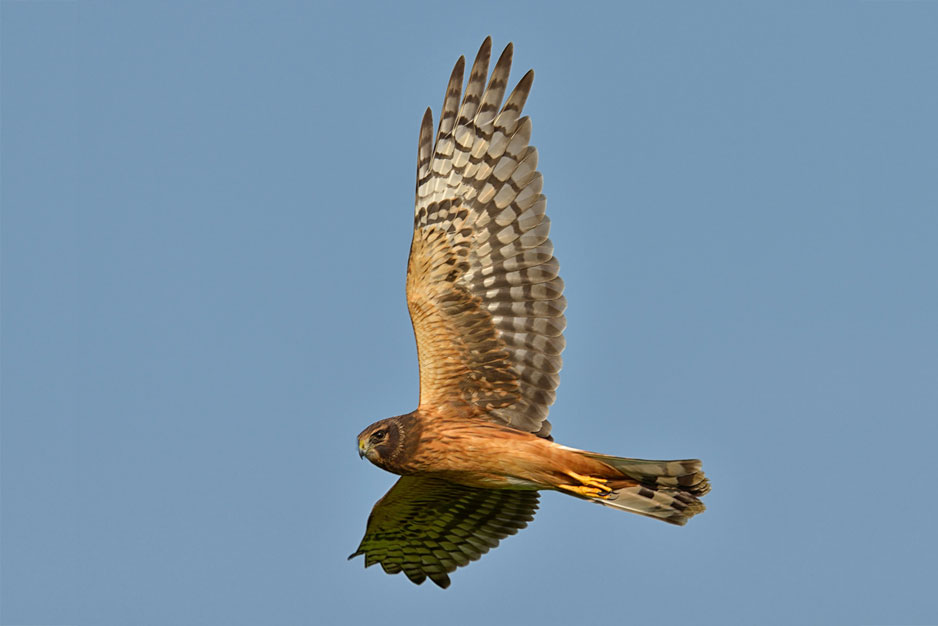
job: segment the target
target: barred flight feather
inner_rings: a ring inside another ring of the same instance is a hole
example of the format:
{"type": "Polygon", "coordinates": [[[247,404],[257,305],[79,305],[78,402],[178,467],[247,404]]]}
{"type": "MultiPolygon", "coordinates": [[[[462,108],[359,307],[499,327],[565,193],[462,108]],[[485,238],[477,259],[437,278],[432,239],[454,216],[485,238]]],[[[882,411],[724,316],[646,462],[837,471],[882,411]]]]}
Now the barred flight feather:
{"type": "Polygon", "coordinates": [[[435,478],[404,476],[374,505],[365,534],[357,550],[348,559],[364,554],[366,568],[379,562],[386,573],[393,574],[402,572],[414,583],[420,584],[428,578],[441,587],[448,587],[450,583],[448,573],[477,559],[498,545],[499,541],[525,527],[532,520],[538,505],[538,493],[534,491],[497,490],[463,486],[435,478]]]}
{"type": "Polygon", "coordinates": [[[520,115],[533,83],[533,72],[526,73],[501,107],[511,65],[512,45],[506,46],[485,86],[491,52],[491,40],[487,38],[476,56],[461,100],[465,58],[459,58],[448,82],[436,136],[432,140],[432,112],[426,111],[419,133],[414,235],[408,268],[407,297],[418,345],[421,407],[440,410],[460,403],[469,414],[544,436],[549,435],[548,406],[554,401],[562,360],[565,299],[549,234],[550,226],[536,149],[530,145],[531,120],[520,115]]]}

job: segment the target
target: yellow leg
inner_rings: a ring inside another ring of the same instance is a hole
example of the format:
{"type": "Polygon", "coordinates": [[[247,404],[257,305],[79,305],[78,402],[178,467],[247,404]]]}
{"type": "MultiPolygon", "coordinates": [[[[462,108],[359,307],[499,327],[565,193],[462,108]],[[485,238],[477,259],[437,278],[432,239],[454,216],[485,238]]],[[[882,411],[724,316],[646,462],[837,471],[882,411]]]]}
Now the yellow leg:
{"type": "Polygon", "coordinates": [[[607,486],[607,480],[588,476],[584,476],[568,470],[565,473],[578,481],[587,487],[595,489],[600,491],[611,492],[611,488],[607,486]]]}
{"type": "Polygon", "coordinates": [[[559,484],[558,488],[580,495],[588,497],[608,498],[613,490],[606,484],[608,481],[604,479],[581,475],[571,471],[566,471],[565,473],[581,483],[580,485],[573,485],[559,484]]]}
{"type": "Polygon", "coordinates": [[[609,497],[606,493],[597,488],[579,485],[566,485],[562,484],[556,486],[559,488],[580,495],[590,497],[609,497]]]}

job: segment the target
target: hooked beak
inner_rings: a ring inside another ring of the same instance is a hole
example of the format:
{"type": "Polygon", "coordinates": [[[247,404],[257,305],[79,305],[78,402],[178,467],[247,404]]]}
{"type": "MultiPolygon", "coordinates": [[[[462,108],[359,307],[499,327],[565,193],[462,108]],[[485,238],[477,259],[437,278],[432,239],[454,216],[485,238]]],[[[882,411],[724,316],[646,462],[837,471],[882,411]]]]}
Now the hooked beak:
{"type": "Polygon", "coordinates": [[[366,451],[366,442],[360,439],[358,442],[358,449],[360,458],[364,458],[366,451]]]}

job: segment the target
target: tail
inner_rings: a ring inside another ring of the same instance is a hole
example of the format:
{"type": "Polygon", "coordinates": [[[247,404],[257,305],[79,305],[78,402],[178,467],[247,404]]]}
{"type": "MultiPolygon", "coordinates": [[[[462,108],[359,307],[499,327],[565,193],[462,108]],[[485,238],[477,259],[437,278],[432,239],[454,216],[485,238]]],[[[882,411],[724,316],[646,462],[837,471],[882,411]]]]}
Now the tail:
{"type": "Polygon", "coordinates": [[[583,451],[583,456],[599,461],[621,474],[622,478],[604,477],[612,491],[596,497],[587,498],[603,505],[643,515],[682,526],[693,516],[704,511],[706,506],[698,499],[710,491],[710,484],[701,469],[701,462],[697,459],[664,461],[621,458],[583,451]]]}

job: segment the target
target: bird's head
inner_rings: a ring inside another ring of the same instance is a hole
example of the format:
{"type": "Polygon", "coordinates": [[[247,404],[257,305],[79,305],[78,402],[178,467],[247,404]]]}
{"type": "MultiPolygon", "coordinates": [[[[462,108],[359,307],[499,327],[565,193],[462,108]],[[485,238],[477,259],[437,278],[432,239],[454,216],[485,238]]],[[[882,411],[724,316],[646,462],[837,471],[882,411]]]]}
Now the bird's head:
{"type": "Polygon", "coordinates": [[[358,448],[360,457],[365,457],[375,465],[392,472],[406,459],[409,454],[412,443],[416,441],[416,419],[411,415],[405,415],[381,420],[369,426],[358,435],[358,448]]]}

